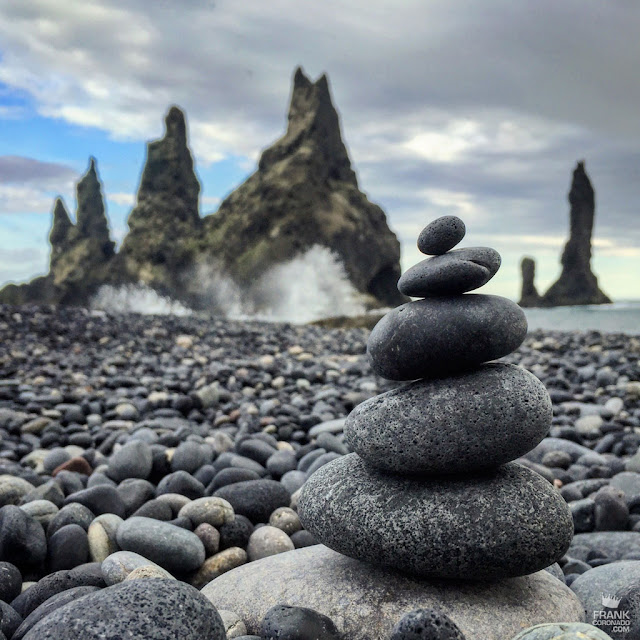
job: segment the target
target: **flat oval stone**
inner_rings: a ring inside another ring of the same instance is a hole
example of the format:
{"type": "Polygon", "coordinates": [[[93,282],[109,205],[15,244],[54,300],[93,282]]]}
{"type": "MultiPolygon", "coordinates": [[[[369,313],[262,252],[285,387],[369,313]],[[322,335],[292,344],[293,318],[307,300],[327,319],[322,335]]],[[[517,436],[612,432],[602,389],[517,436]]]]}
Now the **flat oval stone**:
{"type": "Polygon", "coordinates": [[[25,640],[65,640],[78,637],[87,640],[110,638],[153,638],[159,640],[179,638],[183,640],[225,640],[224,626],[215,608],[194,588],[184,583],[173,580],[154,579],[126,581],[80,598],[54,611],[38,623],[24,636],[25,640]]]}
{"type": "Polygon", "coordinates": [[[138,516],[125,520],[119,527],[117,533],[117,542],[121,549],[135,552],[152,561],[171,572],[182,573],[192,571],[199,568],[205,560],[204,546],[198,537],[193,533],[169,523],[138,516]]]}
{"type": "Polygon", "coordinates": [[[406,271],[399,280],[397,285],[400,292],[408,296],[417,297],[423,297],[449,295],[456,295],[479,288],[488,282],[500,268],[501,258],[496,250],[486,247],[471,247],[456,250],[421,261],[406,271]]]}
{"type": "Polygon", "coordinates": [[[569,547],[573,534],[573,522],[569,508],[557,490],[538,474],[513,462],[503,466],[494,473],[458,478],[414,479],[383,474],[369,469],[357,454],[349,454],[326,465],[309,478],[302,490],[298,506],[301,522],[320,542],[341,553],[371,563],[392,568],[415,576],[460,579],[492,579],[524,575],[545,568],[559,559],[569,547]]]}
{"type": "Polygon", "coordinates": [[[430,255],[438,255],[443,254],[451,249],[459,243],[465,235],[466,229],[464,222],[456,216],[451,215],[440,217],[430,223],[423,229],[419,235],[417,243],[418,248],[423,254],[430,255]]]}
{"type": "Polygon", "coordinates": [[[482,581],[420,580],[398,572],[364,563],[335,552],[322,545],[315,545],[295,552],[280,554],[250,563],[218,577],[203,588],[202,593],[219,609],[233,609],[245,622],[248,633],[260,634],[262,620],[272,606],[280,604],[302,606],[313,609],[333,620],[343,640],[370,640],[374,638],[389,638],[393,627],[403,615],[419,608],[438,607],[459,627],[467,640],[510,640],[524,628],[536,624],[557,621],[582,621],[584,615],[581,603],[569,588],[545,571],[520,577],[488,582],[482,581]]]}
{"type": "Polygon", "coordinates": [[[524,313],[517,304],[503,297],[477,294],[426,299],[410,302],[393,309],[376,324],[369,337],[367,350],[374,372],[385,378],[395,380],[413,380],[419,378],[442,377],[448,374],[476,367],[482,363],[499,358],[512,352],[522,343],[527,331],[527,321],[524,313]]]}
{"type": "Polygon", "coordinates": [[[377,469],[394,473],[409,474],[453,474],[489,469],[522,456],[538,444],[545,436],[551,423],[552,405],[545,387],[536,377],[521,367],[509,364],[490,363],[474,371],[444,378],[420,380],[374,397],[358,405],[349,415],[345,424],[345,440],[349,447],[377,469]]]}

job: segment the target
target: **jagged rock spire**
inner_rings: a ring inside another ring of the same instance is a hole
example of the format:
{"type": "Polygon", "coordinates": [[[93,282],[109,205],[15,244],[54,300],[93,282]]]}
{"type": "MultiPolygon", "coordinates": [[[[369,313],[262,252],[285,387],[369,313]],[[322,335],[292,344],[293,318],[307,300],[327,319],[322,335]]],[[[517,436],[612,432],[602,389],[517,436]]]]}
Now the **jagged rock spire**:
{"type": "Polygon", "coordinates": [[[308,153],[313,163],[310,168],[319,180],[331,179],[349,182],[357,187],[357,180],[341,135],[339,117],[331,99],[328,79],[325,73],[313,84],[299,66],[295,71],[288,115],[288,126],[286,134],[270,148],[263,152],[259,165],[260,170],[266,170],[284,158],[300,151],[308,153]]]}
{"type": "Polygon", "coordinates": [[[612,302],[599,288],[596,277],[591,270],[591,238],[593,229],[595,210],[595,193],[585,169],[584,161],[579,161],[573,173],[573,179],[568,198],[570,205],[570,236],[561,258],[562,270],[560,277],[550,288],[543,297],[543,304],[550,306],[564,305],[602,304],[612,302]]]}
{"type": "Polygon", "coordinates": [[[49,241],[51,246],[50,263],[50,269],[52,269],[60,255],[65,251],[69,244],[71,232],[74,230],[74,225],[71,220],[68,212],[61,197],[57,197],[54,203],[52,227],[49,236],[49,241]]]}
{"type": "Polygon", "coordinates": [[[165,133],[162,138],[148,143],[146,159],[137,195],[137,202],[128,219],[129,231],[117,256],[118,270],[134,281],[142,281],[163,291],[174,290],[181,287],[179,283],[185,269],[190,262],[193,242],[201,227],[199,204],[200,185],[195,173],[192,155],[188,147],[185,116],[177,106],[171,106],[165,119],[165,133]]]}
{"type": "Polygon", "coordinates": [[[76,187],[77,199],[77,208],[76,225],[80,236],[94,239],[102,247],[102,251],[105,257],[111,257],[114,253],[114,244],[111,240],[105,209],[101,185],[98,177],[95,157],[90,157],[88,170],[78,183],[76,187]]]}

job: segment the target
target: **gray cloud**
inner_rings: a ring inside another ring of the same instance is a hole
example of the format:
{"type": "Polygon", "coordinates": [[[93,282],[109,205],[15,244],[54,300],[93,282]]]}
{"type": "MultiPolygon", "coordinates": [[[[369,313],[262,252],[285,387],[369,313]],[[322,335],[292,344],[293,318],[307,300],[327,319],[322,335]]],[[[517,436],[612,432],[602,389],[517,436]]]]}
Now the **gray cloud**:
{"type": "Polygon", "coordinates": [[[40,185],[44,183],[65,183],[77,177],[77,172],[67,165],[51,162],[44,162],[33,158],[9,155],[0,156],[0,184],[13,184],[36,183],[40,185]]]}
{"type": "Polygon", "coordinates": [[[441,213],[459,212],[468,216],[470,233],[525,235],[534,239],[520,248],[527,253],[541,252],[548,235],[563,238],[568,228],[566,195],[575,161],[584,157],[597,194],[596,234],[622,247],[639,247],[638,203],[640,199],[640,84],[637,80],[637,62],[640,58],[640,4],[630,2],[586,3],[582,0],[539,0],[533,4],[503,0],[423,0],[302,3],[291,0],[158,1],[151,6],[147,0],[105,0],[93,3],[29,1],[0,5],[1,81],[33,96],[41,114],[105,130],[114,137],[143,141],[158,134],[161,114],[172,101],[187,109],[192,145],[199,163],[213,162],[226,156],[253,157],[282,133],[292,70],[299,63],[313,76],[328,71],[345,138],[364,190],[384,207],[407,248],[424,222],[441,213]]]}

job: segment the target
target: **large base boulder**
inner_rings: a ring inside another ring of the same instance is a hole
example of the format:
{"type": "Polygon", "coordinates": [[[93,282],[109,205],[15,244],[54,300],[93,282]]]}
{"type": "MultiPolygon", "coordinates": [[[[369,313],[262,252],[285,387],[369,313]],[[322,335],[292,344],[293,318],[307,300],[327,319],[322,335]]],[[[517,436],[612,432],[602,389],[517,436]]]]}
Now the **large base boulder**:
{"type": "Polygon", "coordinates": [[[331,618],[345,640],[363,640],[377,638],[388,638],[395,623],[406,613],[419,608],[440,607],[465,634],[466,640],[506,640],[530,626],[547,622],[583,622],[583,606],[569,588],[545,571],[526,576],[491,582],[468,582],[415,579],[346,557],[321,545],[317,545],[266,558],[235,569],[215,579],[202,589],[202,593],[219,609],[232,609],[244,620],[248,633],[259,633],[261,620],[269,609],[277,603],[311,608],[331,618]]]}

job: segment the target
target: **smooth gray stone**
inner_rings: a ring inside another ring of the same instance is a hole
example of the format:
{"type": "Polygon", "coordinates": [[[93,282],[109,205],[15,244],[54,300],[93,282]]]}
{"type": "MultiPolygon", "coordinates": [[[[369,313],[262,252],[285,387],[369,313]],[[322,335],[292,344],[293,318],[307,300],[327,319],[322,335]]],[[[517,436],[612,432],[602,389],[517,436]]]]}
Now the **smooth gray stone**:
{"type": "Polygon", "coordinates": [[[598,628],[586,623],[548,623],[540,625],[535,625],[526,629],[511,640],[576,640],[580,639],[587,640],[611,640],[611,637],[598,628]]]}
{"type": "Polygon", "coordinates": [[[634,472],[627,471],[616,474],[612,477],[609,485],[616,488],[624,492],[628,498],[640,495],[640,473],[634,472]]]}
{"type": "Polygon", "coordinates": [[[400,292],[410,297],[422,297],[456,295],[479,288],[488,282],[497,272],[501,263],[501,258],[498,252],[488,247],[470,247],[452,251],[423,260],[406,271],[399,280],[397,286],[400,292]]]}
{"type": "Polygon", "coordinates": [[[109,461],[108,476],[116,482],[120,482],[125,479],[130,478],[134,478],[147,479],[151,471],[153,462],[151,449],[148,443],[141,440],[133,440],[128,442],[121,448],[112,455],[109,461]]]}
{"type": "MultiPolygon", "coordinates": [[[[147,558],[131,551],[117,551],[106,558],[102,563],[101,568],[106,584],[109,586],[123,582],[131,572],[141,567],[152,567],[164,571],[161,567],[147,558]]],[[[172,578],[171,574],[167,574],[166,578],[172,578]]]]}
{"type": "Polygon", "coordinates": [[[347,418],[345,426],[345,439],[350,448],[378,470],[404,474],[451,474],[489,469],[518,458],[537,445],[545,436],[551,423],[552,405],[545,387],[536,377],[521,367],[509,364],[494,363],[483,365],[475,371],[444,378],[420,380],[379,395],[358,405],[347,418]]]}
{"type": "Polygon", "coordinates": [[[219,609],[232,609],[244,620],[248,633],[260,633],[260,624],[267,611],[273,606],[279,604],[307,607],[327,616],[334,621],[344,640],[370,640],[374,638],[388,638],[393,627],[404,614],[419,608],[437,607],[443,610],[463,632],[467,640],[509,640],[525,626],[546,622],[583,620],[581,603],[566,586],[545,571],[521,577],[492,582],[469,582],[442,580],[420,580],[352,559],[318,545],[265,558],[237,568],[214,579],[202,589],[202,593],[219,609]]]}
{"type": "Polygon", "coordinates": [[[587,559],[576,550],[581,548],[587,550],[597,550],[602,552],[610,561],[617,561],[623,559],[626,554],[640,554],[640,532],[628,531],[602,531],[600,532],[581,533],[575,535],[570,546],[568,553],[571,556],[582,560],[587,559]]]}
{"type": "Polygon", "coordinates": [[[126,581],[80,598],[56,610],[33,627],[25,636],[24,640],[68,640],[75,637],[84,640],[99,640],[121,638],[165,640],[204,640],[225,640],[224,626],[215,608],[195,589],[189,585],[173,580],[155,579],[126,581]]]}
{"type": "Polygon", "coordinates": [[[607,459],[603,456],[584,446],[572,441],[560,438],[548,437],[541,442],[531,451],[525,457],[540,464],[545,454],[552,451],[560,451],[570,454],[574,462],[583,455],[599,456],[598,464],[607,465],[607,459]]]}
{"type": "Polygon", "coordinates": [[[410,302],[395,308],[384,316],[373,329],[368,340],[367,350],[374,372],[385,378],[395,380],[413,380],[419,378],[442,377],[448,374],[473,368],[484,362],[499,358],[512,352],[522,343],[527,331],[527,322],[524,313],[517,304],[503,297],[477,294],[426,299],[410,302]]]}
{"type": "Polygon", "coordinates": [[[117,533],[117,542],[121,549],[137,553],[151,560],[172,573],[183,573],[196,570],[201,566],[205,559],[204,543],[192,532],[181,528],[169,523],[148,518],[135,516],[125,520],[119,527],[117,533]]]}
{"type": "Polygon", "coordinates": [[[528,574],[553,564],[566,552],[573,535],[573,523],[569,508],[557,490],[536,473],[515,463],[508,463],[492,473],[454,478],[414,479],[383,474],[368,468],[358,454],[349,454],[327,464],[310,477],[302,488],[298,504],[298,514],[303,525],[318,541],[335,550],[361,560],[423,577],[471,579],[493,579],[528,574]]]}
{"type": "MultiPolygon", "coordinates": [[[[606,609],[603,605],[602,594],[614,595],[631,584],[640,581],[640,561],[627,561],[615,562],[590,569],[581,575],[571,584],[571,588],[581,601],[585,611],[585,621],[593,624],[594,616],[606,609]]],[[[601,626],[602,631],[608,632],[607,626],[601,626]]],[[[623,637],[611,633],[614,638],[623,637]]]]}
{"type": "Polygon", "coordinates": [[[420,233],[417,241],[417,245],[420,252],[427,255],[438,255],[443,254],[451,249],[459,243],[464,237],[466,232],[466,228],[464,222],[456,216],[451,215],[440,217],[428,224],[420,233]]]}

